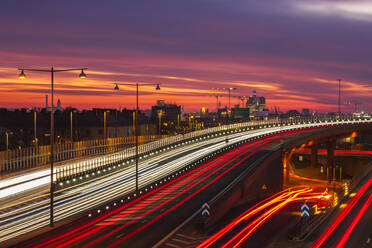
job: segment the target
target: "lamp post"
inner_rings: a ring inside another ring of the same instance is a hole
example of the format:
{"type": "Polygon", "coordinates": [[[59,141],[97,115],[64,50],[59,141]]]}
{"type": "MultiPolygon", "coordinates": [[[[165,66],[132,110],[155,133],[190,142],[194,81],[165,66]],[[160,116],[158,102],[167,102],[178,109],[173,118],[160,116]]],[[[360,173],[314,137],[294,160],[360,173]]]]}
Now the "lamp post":
{"type": "Polygon", "coordinates": [[[79,78],[83,79],[86,78],[86,73],[85,75],[84,70],[86,70],[89,68],[66,69],[61,69],[57,70],[52,67],[49,69],[37,69],[23,68],[19,68],[17,69],[21,71],[19,75],[19,79],[24,79],[26,78],[25,71],[44,72],[52,73],[51,74],[51,123],[50,146],[50,162],[51,166],[50,179],[51,183],[50,184],[50,226],[53,227],[54,223],[54,176],[53,178],[54,170],[54,108],[53,104],[54,90],[54,73],[58,72],[77,71],[81,71],[79,78]]]}
{"type": "Polygon", "coordinates": [[[39,146],[38,145],[37,132],[37,113],[38,112],[34,111],[34,137],[35,147],[39,146]]]}
{"type": "Polygon", "coordinates": [[[136,113],[134,110],[132,118],[133,122],[133,135],[135,132],[135,128],[136,130],[135,125],[136,121],[135,120],[136,113]]]}
{"type": "Polygon", "coordinates": [[[139,159],[138,150],[138,125],[138,118],[139,100],[138,102],[139,94],[139,86],[147,86],[156,85],[156,90],[160,90],[160,84],[144,83],[139,84],[138,82],[136,83],[131,84],[129,83],[117,84],[116,82],[114,89],[115,90],[119,90],[119,85],[136,87],[136,102],[135,121],[135,130],[136,144],[136,148],[135,152],[136,152],[135,157],[136,163],[135,170],[135,189],[136,195],[138,192],[138,157],[139,159]]]}
{"type": "Polygon", "coordinates": [[[70,116],[70,140],[72,144],[73,142],[73,113],[71,109],[70,116]]]}
{"type": "Polygon", "coordinates": [[[340,118],[341,115],[341,79],[338,79],[339,83],[338,92],[338,112],[340,118]]]}
{"type": "Polygon", "coordinates": [[[10,133],[6,132],[6,146],[7,158],[8,160],[8,155],[9,141],[9,134],[10,133]]]}
{"type": "Polygon", "coordinates": [[[231,99],[230,101],[231,97],[231,91],[237,90],[235,89],[237,88],[233,88],[229,87],[231,88],[227,88],[229,95],[229,109],[231,112],[231,99]]]}
{"type": "Polygon", "coordinates": [[[158,134],[160,137],[161,133],[161,129],[162,123],[161,121],[162,117],[162,110],[159,110],[158,113],[158,134]]]}
{"type": "Polygon", "coordinates": [[[107,130],[107,122],[106,124],[107,120],[107,111],[104,111],[104,124],[103,137],[106,142],[107,130]]]}
{"type": "Polygon", "coordinates": [[[180,114],[178,114],[177,117],[177,131],[179,131],[179,126],[180,118],[180,114]]]}

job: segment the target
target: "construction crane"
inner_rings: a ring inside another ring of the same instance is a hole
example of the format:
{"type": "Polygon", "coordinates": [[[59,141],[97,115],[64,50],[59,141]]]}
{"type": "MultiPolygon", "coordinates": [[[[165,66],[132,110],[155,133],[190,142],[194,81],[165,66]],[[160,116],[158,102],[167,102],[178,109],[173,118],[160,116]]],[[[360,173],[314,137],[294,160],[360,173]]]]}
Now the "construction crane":
{"type": "Polygon", "coordinates": [[[221,105],[221,101],[220,103],[219,98],[223,97],[223,95],[215,94],[214,94],[211,96],[216,98],[216,111],[217,113],[219,108],[220,110],[221,105]]]}
{"type": "Polygon", "coordinates": [[[357,99],[350,99],[352,100],[348,100],[344,102],[344,105],[348,105],[350,106],[354,105],[354,112],[359,112],[362,105],[361,101],[357,99]]]}
{"type": "Polygon", "coordinates": [[[229,87],[225,88],[212,88],[212,90],[221,91],[226,91],[228,92],[229,100],[229,110],[231,110],[231,99],[230,101],[231,97],[231,91],[233,91],[237,90],[237,88],[229,87]]]}
{"type": "Polygon", "coordinates": [[[245,101],[249,98],[246,96],[234,96],[237,98],[241,101],[241,107],[244,108],[245,108],[245,101]]]}

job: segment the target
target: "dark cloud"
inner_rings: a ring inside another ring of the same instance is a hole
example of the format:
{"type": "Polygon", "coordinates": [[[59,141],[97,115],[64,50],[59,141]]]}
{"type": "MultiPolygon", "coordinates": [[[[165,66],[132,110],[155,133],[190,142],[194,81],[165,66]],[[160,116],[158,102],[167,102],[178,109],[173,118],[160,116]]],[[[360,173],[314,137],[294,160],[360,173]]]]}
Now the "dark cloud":
{"type": "MultiPolygon", "coordinates": [[[[200,0],[178,1],[171,0],[151,1],[122,1],[110,0],[102,2],[97,0],[85,1],[17,1],[0,1],[0,42],[1,62],[4,66],[29,65],[48,65],[65,66],[68,61],[69,66],[82,65],[96,70],[116,72],[123,71],[142,74],[198,78],[203,82],[189,82],[185,85],[183,80],[152,77],[114,76],[95,76],[103,81],[142,80],[159,80],[175,87],[182,84],[182,88],[201,88],[206,89],[215,87],[215,82],[222,81],[226,83],[236,80],[271,82],[277,82],[282,90],[295,95],[317,98],[313,103],[330,104],[337,101],[332,92],[337,91],[337,85],[322,84],[311,80],[317,78],[332,80],[340,78],[369,86],[372,75],[372,31],[372,22],[350,17],[353,13],[345,11],[340,17],[298,7],[307,1],[277,0],[237,0],[233,1],[213,0],[200,0]]],[[[71,88],[59,93],[73,95],[82,94],[89,95],[94,93],[88,90],[75,91],[71,88]]],[[[366,1],[323,1],[332,5],[338,3],[359,4],[366,1]]],[[[349,98],[354,97],[368,101],[366,95],[358,96],[358,92],[345,92],[349,98]]],[[[266,95],[282,99],[270,90],[261,90],[266,95]]],[[[108,95],[111,93],[99,92],[105,87],[97,87],[95,94],[108,95]]],[[[247,87],[241,89],[241,94],[248,94],[253,88],[247,87]]],[[[314,5],[321,4],[321,1],[314,1],[314,5]]]]}

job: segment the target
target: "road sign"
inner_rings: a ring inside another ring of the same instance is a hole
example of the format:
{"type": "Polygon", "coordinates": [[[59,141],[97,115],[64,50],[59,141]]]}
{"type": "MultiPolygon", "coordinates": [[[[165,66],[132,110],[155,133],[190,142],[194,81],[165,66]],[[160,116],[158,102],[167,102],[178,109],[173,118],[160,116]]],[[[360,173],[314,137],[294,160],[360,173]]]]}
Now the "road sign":
{"type": "Polygon", "coordinates": [[[310,213],[309,215],[309,206],[305,203],[301,205],[301,217],[309,217],[310,213]]]}
{"type": "Polygon", "coordinates": [[[210,216],[210,207],[208,203],[206,202],[202,205],[201,214],[202,212],[202,216],[210,216]]]}

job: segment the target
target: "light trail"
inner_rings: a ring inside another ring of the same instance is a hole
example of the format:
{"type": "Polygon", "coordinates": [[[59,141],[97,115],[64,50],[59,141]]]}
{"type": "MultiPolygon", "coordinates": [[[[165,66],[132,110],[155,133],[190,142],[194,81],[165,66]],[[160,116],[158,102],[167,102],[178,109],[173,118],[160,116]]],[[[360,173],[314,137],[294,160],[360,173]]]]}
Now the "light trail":
{"type": "MultiPolygon", "coordinates": [[[[82,187],[79,186],[74,189],[61,191],[62,195],[56,196],[56,220],[63,219],[89,207],[100,204],[100,203],[132,191],[134,184],[130,179],[134,177],[135,172],[133,167],[117,171],[100,179],[95,179],[95,181],[82,187]]],[[[141,187],[168,175],[178,170],[188,162],[199,157],[203,157],[207,153],[218,150],[226,146],[224,137],[213,140],[210,140],[201,144],[211,144],[209,146],[190,153],[184,156],[159,166],[152,166],[160,161],[169,160],[174,155],[176,151],[153,158],[150,161],[147,165],[142,163],[139,168],[139,178],[141,187]],[[153,176],[151,177],[146,176],[146,171],[151,172],[153,176]]],[[[34,205],[34,209],[30,206],[15,210],[0,215],[0,224],[2,221],[0,240],[5,236],[9,238],[43,226],[48,225],[48,205],[49,201],[47,199],[34,205]],[[14,228],[16,224],[23,226],[24,232],[19,228],[14,228]],[[19,220],[13,221],[9,221],[13,218],[17,218],[19,220]],[[25,217],[22,219],[19,218],[23,213],[25,217]],[[35,212],[35,215],[29,213],[35,212]],[[4,223],[6,220],[9,224],[4,223]]],[[[231,144],[256,135],[263,135],[261,131],[251,131],[246,134],[237,134],[231,138],[231,144]]],[[[186,152],[191,151],[200,145],[196,144],[186,148],[181,148],[178,154],[182,154],[186,152]]]]}
{"type": "MultiPolygon", "coordinates": [[[[84,183],[75,187],[65,189],[60,191],[60,195],[56,196],[55,215],[56,221],[61,220],[92,207],[97,206],[105,202],[132,191],[135,183],[131,180],[134,175],[134,168],[130,167],[104,177],[95,180],[95,182],[84,183]]],[[[219,150],[226,146],[225,137],[218,137],[218,138],[210,140],[179,149],[179,154],[186,151],[190,151],[201,144],[205,144],[209,147],[203,148],[196,152],[191,152],[171,162],[155,165],[153,164],[169,159],[178,149],[149,160],[148,164],[144,163],[140,163],[140,188],[155,181],[180,169],[191,160],[202,157],[209,153],[219,150]]],[[[1,229],[0,242],[42,227],[48,225],[49,218],[49,214],[47,206],[48,200],[36,203],[33,208],[30,206],[23,207],[19,210],[3,215],[0,214],[0,219],[1,229]],[[8,220],[4,225],[1,222],[8,220]],[[12,222],[10,218],[16,218],[12,222]],[[19,215],[20,212],[23,216],[19,215]]],[[[318,123],[314,124],[303,124],[286,127],[276,127],[258,130],[252,130],[240,133],[232,134],[228,145],[239,142],[248,138],[252,138],[259,135],[267,135],[279,131],[286,131],[290,132],[305,131],[317,128],[329,127],[329,125],[324,123],[318,123]]]]}
{"type": "Polygon", "coordinates": [[[321,247],[332,234],[335,230],[349,213],[360,199],[366,191],[370,186],[372,182],[372,178],[371,176],[367,182],[366,182],[343,210],[331,224],[322,234],[318,239],[311,247],[312,248],[317,248],[321,247]]]}
{"type": "MultiPolygon", "coordinates": [[[[134,183],[131,179],[134,175],[134,168],[130,167],[114,172],[99,179],[95,179],[92,183],[79,185],[74,188],[61,190],[59,195],[56,195],[55,202],[55,220],[58,221],[80,212],[114,198],[132,191],[134,187],[134,183]]],[[[49,219],[48,198],[35,204],[25,206],[19,209],[8,211],[0,215],[0,223],[1,227],[0,242],[48,225],[49,219]]],[[[161,165],[154,167],[154,163],[159,163],[170,158],[177,150],[164,154],[152,159],[146,164],[139,164],[139,176],[140,188],[157,180],[178,170],[190,161],[204,156],[209,153],[219,150],[226,146],[225,137],[219,137],[216,139],[207,141],[201,144],[210,144],[209,146],[183,156],[179,158],[161,165]],[[150,177],[146,175],[146,170],[153,175],[150,177]]],[[[237,143],[237,142],[260,135],[267,135],[276,130],[277,128],[262,130],[251,130],[244,133],[238,133],[231,136],[229,144],[237,143]]],[[[192,146],[180,149],[179,154],[192,150],[201,145],[195,144],[192,146]]],[[[306,131],[316,127],[303,128],[306,131]]],[[[287,132],[292,132],[289,127],[287,132]]]]}
{"type": "Polygon", "coordinates": [[[231,231],[241,228],[239,232],[222,245],[220,247],[239,247],[261,226],[271,217],[287,205],[294,202],[327,197],[327,193],[323,192],[322,193],[314,192],[314,188],[310,187],[300,187],[296,188],[290,188],[290,190],[284,190],[258,203],[246,211],[216,233],[196,247],[199,248],[204,248],[209,247],[221,239],[226,239],[231,231]],[[243,223],[248,221],[258,214],[258,216],[242,227],[243,223]]]}
{"type": "MultiPolygon", "coordinates": [[[[68,241],[65,239],[63,239],[63,243],[60,243],[61,247],[80,240],[94,233],[97,235],[106,228],[106,229],[115,224],[116,222],[121,220],[127,213],[121,211],[130,210],[128,206],[125,208],[121,208],[116,210],[103,218],[100,218],[94,221],[94,223],[89,223],[82,226],[74,229],[70,232],[64,235],[60,235],[54,239],[41,244],[37,247],[42,247],[64,237],[70,238],[74,232],[73,238],[68,241]],[[105,221],[106,225],[102,225],[98,226],[92,225],[98,222],[105,221]],[[107,217],[113,219],[113,221],[107,220],[106,221],[107,217]],[[121,214],[121,218],[117,218],[117,214],[121,214]],[[81,229],[83,233],[77,232],[81,229]]],[[[228,161],[236,154],[231,152],[231,155],[223,159],[221,162],[212,164],[212,166],[204,168],[196,174],[191,177],[191,172],[187,175],[183,178],[171,183],[166,187],[161,188],[167,192],[163,192],[163,194],[168,192],[170,185],[180,181],[181,179],[182,184],[178,187],[183,190],[177,194],[174,198],[205,180],[210,176],[214,174],[223,169],[221,163],[228,161]],[[199,178],[190,185],[190,181],[191,181],[199,176],[199,178]],[[205,172],[210,174],[204,175],[205,172]],[[186,188],[185,185],[189,185],[186,188]]],[[[152,208],[136,218],[127,223],[122,225],[121,228],[122,229],[133,223],[138,219],[142,218],[167,203],[173,199],[169,199],[163,202],[162,200],[161,205],[154,206],[151,204],[146,205],[152,208]]],[[[95,240],[97,242],[110,235],[106,235],[104,236],[99,236],[99,238],[95,240]]],[[[141,207],[142,208],[146,207],[143,204],[141,207]]],[[[254,148],[254,147],[246,151],[247,152],[254,148]]],[[[240,149],[236,151],[240,153],[240,149]]],[[[154,197],[158,197],[156,194],[154,197]]]]}
{"type": "MultiPolygon", "coordinates": [[[[49,185],[50,183],[50,169],[42,169],[35,172],[29,172],[25,175],[18,176],[0,181],[0,199],[14,195],[34,189],[49,185]]],[[[362,121],[339,121],[341,122],[317,123],[306,123],[289,126],[274,127],[262,129],[254,130],[249,130],[255,132],[262,134],[266,134],[281,131],[283,131],[300,128],[315,127],[329,127],[334,124],[340,125],[341,124],[347,124],[358,123],[362,121]]],[[[94,161],[98,158],[108,161],[108,155],[99,156],[79,161],[67,161],[62,165],[55,167],[54,173],[56,173],[57,168],[73,168],[78,163],[83,162],[88,164],[94,161]]],[[[120,156],[121,152],[117,152],[118,156],[112,161],[109,163],[121,161],[122,159],[120,156]]],[[[130,148],[132,153],[127,156],[134,156],[134,148],[130,148]]],[[[244,132],[239,134],[241,135],[248,132],[244,132]]],[[[231,135],[236,137],[236,133],[231,135]]]]}
{"type": "MultiPolygon", "coordinates": [[[[65,246],[69,244],[67,243],[63,236],[59,236],[53,241],[57,241],[59,238],[62,242],[63,239],[63,243],[59,244],[62,246],[62,245],[65,246]],[[62,239],[60,239],[61,237],[62,239]]],[[[114,216],[113,215],[114,222],[112,223],[105,223],[110,225],[105,225],[108,226],[113,226],[117,220],[117,219],[121,219],[114,216]]],[[[70,238],[70,234],[76,233],[76,228],[70,233],[65,233],[69,236],[67,237],[70,238]]],[[[48,243],[43,243],[38,247],[42,247],[49,246],[48,243]]],[[[96,228],[93,233],[96,232],[97,232],[97,228],[101,228],[102,226],[98,226],[93,227],[96,228]]],[[[201,181],[205,181],[206,177],[204,176],[200,178],[201,181]]],[[[216,172],[214,171],[219,172],[212,168],[209,170],[212,170],[213,174],[216,172]]],[[[78,235],[80,238],[80,239],[82,238],[81,233],[78,233],[78,235]]],[[[83,229],[87,228],[87,225],[81,227],[83,229]]],[[[267,141],[259,141],[262,143],[269,142],[267,141]]],[[[229,160],[232,159],[228,157],[224,160],[229,160]]],[[[272,139],[275,137],[268,137],[264,139],[272,138],[270,139],[272,139]]],[[[241,151],[237,150],[237,154],[241,153],[241,151]]],[[[250,152],[248,151],[254,148],[254,147],[250,149],[246,152],[250,152]]],[[[218,164],[217,163],[214,167],[218,166],[218,164]]],[[[231,154],[231,156],[234,156],[234,154],[231,154]]],[[[221,176],[227,172],[225,171],[226,172],[221,175],[219,176],[221,176]]],[[[151,205],[153,208],[153,205],[152,204],[148,204],[151,205]]],[[[186,177],[188,178],[190,178],[190,176],[186,177]]],[[[120,210],[122,209],[118,209],[118,211],[120,210]]],[[[217,167],[220,168],[221,166],[217,167]]],[[[88,232],[87,237],[89,234],[88,232]]],[[[76,237],[78,236],[73,235],[76,237]]],[[[278,138],[274,138],[276,139],[278,139],[278,138]]],[[[257,143],[257,141],[254,142],[257,143]]],[[[239,155],[242,156],[242,155],[243,154],[239,155]]],[[[209,185],[208,183],[207,187],[209,185]]],[[[168,186],[167,186],[168,188],[170,187],[168,186]]],[[[21,246],[24,247],[24,245],[21,246]]],[[[248,145],[251,146],[253,145],[248,145]]],[[[216,180],[219,178],[215,179],[216,180]]],[[[100,219],[102,220],[101,217],[100,219]]],[[[269,145],[268,143],[267,145],[269,145]]],[[[189,180],[191,179],[187,179],[189,180]]],[[[213,183],[212,181],[211,183],[213,183]]],[[[191,195],[190,197],[192,197],[191,195]]],[[[143,217],[142,215],[141,217],[143,217]]],[[[90,224],[92,224],[91,222],[90,224]]]]}
{"type": "MultiPolygon", "coordinates": [[[[129,234],[121,238],[110,245],[107,247],[111,248],[116,246],[133,236],[137,233],[155,222],[166,215],[169,212],[174,210],[183,204],[204,189],[209,186],[220,178],[228,172],[240,164],[243,161],[239,161],[239,162],[235,164],[231,167],[219,175],[214,179],[206,185],[199,189],[195,192],[190,195],[185,199],[184,199],[173,206],[169,209],[165,211],[141,227],[137,229],[129,234]]],[[[270,143],[265,145],[259,149],[260,150],[268,146],[273,143],[270,143]]],[[[246,158],[251,156],[258,151],[258,150],[256,150],[246,157],[246,158]]],[[[122,228],[118,228],[111,233],[111,234],[116,232],[120,230],[122,228]]],[[[84,248],[86,248],[89,246],[84,246],[84,248]]]]}
{"type": "MultiPolygon", "coordinates": [[[[330,182],[327,180],[315,179],[299,176],[291,172],[289,172],[289,176],[292,178],[294,178],[305,181],[314,182],[325,184],[327,184],[330,182]]],[[[342,183],[337,181],[332,181],[332,183],[338,185],[338,186],[342,186],[342,183]]]]}
{"type": "Polygon", "coordinates": [[[343,248],[346,243],[348,239],[355,227],[362,217],[372,202],[372,193],[371,193],[366,201],[358,212],[357,214],[339,241],[335,247],[336,248],[343,248]]]}
{"type": "MultiPolygon", "coordinates": [[[[368,155],[372,155],[372,151],[368,150],[334,150],[334,153],[337,154],[353,154],[360,155],[364,154],[368,155]]],[[[296,149],[297,152],[310,153],[311,151],[311,149],[305,148],[299,148],[301,149],[296,149]]],[[[318,154],[321,153],[327,153],[327,150],[325,149],[319,149],[317,150],[318,154]]]]}

